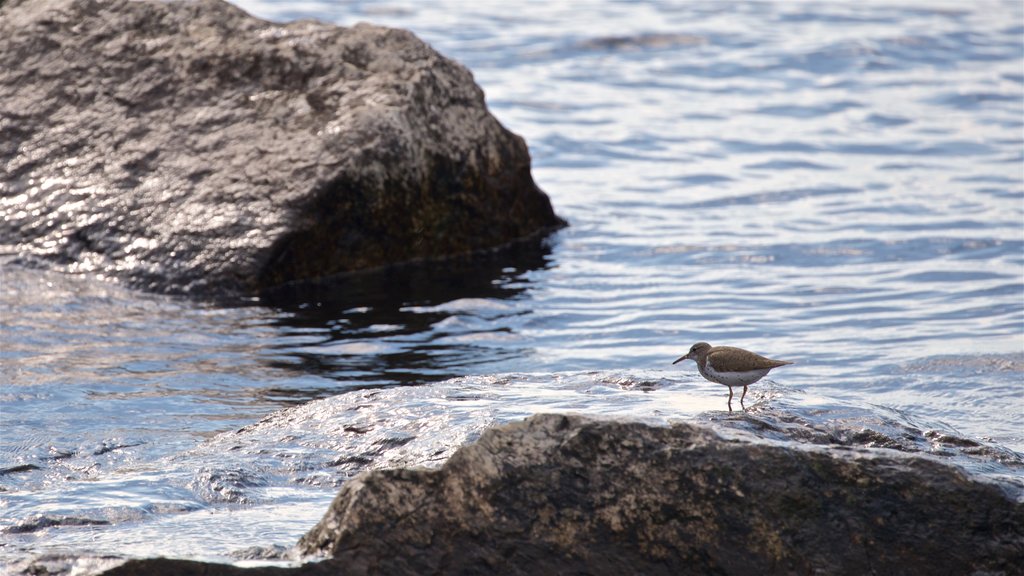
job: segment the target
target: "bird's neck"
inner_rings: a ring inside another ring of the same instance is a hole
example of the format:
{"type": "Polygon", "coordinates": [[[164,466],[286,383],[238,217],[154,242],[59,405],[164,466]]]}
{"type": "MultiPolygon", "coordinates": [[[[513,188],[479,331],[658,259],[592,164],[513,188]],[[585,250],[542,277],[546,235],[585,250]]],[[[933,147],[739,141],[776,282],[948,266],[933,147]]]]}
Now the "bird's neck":
{"type": "Polygon", "coordinates": [[[706,371],[708,355],[705,353],[698,355],[695,359],[699,372],[704,376],[707,377],[706,371]]]}

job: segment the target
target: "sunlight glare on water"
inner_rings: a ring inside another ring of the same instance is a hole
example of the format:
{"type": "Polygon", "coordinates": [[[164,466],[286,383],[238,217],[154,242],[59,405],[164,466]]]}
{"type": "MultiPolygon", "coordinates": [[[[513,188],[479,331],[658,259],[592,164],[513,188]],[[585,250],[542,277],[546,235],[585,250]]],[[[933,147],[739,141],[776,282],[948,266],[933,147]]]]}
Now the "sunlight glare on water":
{"type": "Polygon", "coordinates": [[[406,28],[471,70],[495,116],[529,143],[535,178],[571,227],[501,255],[359,276],[291,301],[222,308],[127,291],[108,281],[4,266],[0,280],[0,359],[2,363],[0,463],[0,565],[52,550],[240,560],[247,546],[291,545],[319,518],[341,483],[367,467],[436,465],[488,425],[551,410],[665,423],[696,420],[735,426],[780,412],[825,437],[863,428],[905,439],[907,449],[942,453],[950,436],[974,450],[963,463],[973,473],[1019,476],[1024,438],[1024,12],[1020,2],[675,2],[414,2],[241,0],[239,7],[276,22],[311,17],[347,26],[363,21],[406,28]],[[750,388],[746,415],[726,412],[726,388],[700,380],[692,361],[670,365],[697,340],[740,346],[794,362],[750,388]]]}

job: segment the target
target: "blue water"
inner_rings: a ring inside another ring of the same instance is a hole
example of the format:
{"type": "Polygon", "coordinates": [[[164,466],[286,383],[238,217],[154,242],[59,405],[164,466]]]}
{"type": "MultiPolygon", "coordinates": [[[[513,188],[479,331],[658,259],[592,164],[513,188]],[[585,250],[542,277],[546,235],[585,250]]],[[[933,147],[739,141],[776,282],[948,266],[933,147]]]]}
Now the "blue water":
{"type": "MultiPolygon", "coordinates": [[[[44,553],[160,555],[238,560],[247,546],[290,545],[320,517],[341,482],[363,469],[400,465],[435,465],[490,424],[552,409],[653,421],[726,419],[725,389],[700,379],[692,363],[669,364],[697,340],[736,345],[795,362],[750,389],[751,413],[785,411],[816,430],[881,429],[969,439],[998,456],[967,463],[973,473],[1014,476],[1024,448],[1024,14],[1019,2],[654,3],[351,2],[246,0],[237,5],[271,21],[313,17],[347,26],[362,21],[406,28],[473,71],[494,115],[529,143],[536,179],[571,227],[499,258],[361,277],[294,302],[218,307],[129,291],[107,281],[4,266],[0,280],[1,468],[34,467],[0,477],[0,564],[12,564],[44,553]]],[[[938,440],[921,450],[944,451],[938,440]]]]}

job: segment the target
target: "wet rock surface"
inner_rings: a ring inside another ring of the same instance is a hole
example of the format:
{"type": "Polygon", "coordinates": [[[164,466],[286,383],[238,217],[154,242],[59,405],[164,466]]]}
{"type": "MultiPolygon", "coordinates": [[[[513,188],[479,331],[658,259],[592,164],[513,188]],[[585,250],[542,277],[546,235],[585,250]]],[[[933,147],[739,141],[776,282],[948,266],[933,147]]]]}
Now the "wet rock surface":
{"type": "Polygon", "coordinates": [[[322,522],[299,542],[304,552],[329,552],[353,573],[444,571],[525,574],[542,564],[551,573],[579,570],[604,573],[693,574],[724,573],[929,573],[1009,570],[1024,560],[1024,508],[993,485],[973,483],[957,471],[932,461],[865,452],[846,454],[724,440],[707,429],[680,423],[669,428],[551,415],[542,415],[484,433],[479,442],[458,452],[439,472],[384,471],[363,475],[344,487],[322,522]]]}
{"type": "MultiPolygon", "coordinates": [[[[239,573],[348,574],[565,574],[716,574],[1016,573],[1024,558],[1024,505],[1011,487],[971,479],[959,469],[934,460],[891,450],[785,444],[736,436],[727,439],[707,427],[688,424],[660,426],[559,415],[537,415],[524,421],[488,429],[476,442],[457,451],[439,470],[397,469],[370,471],[346,483],[321,522],[298,543],[301,553],[328,555],[330,559],[296,568],[261,568],[239,573]]],[[[109,573],[205,573],[212,565],[158,559],[131,561],[109,573]]]]}
{"type": "Polygon", "coordinates": [[[208,295],[258,293],[275,286],[395,263],[458,255],[497,247],[563,225],[531,178],[529,153],[522,139],[503,128],[485,107],[483,94],[466,68],[440,55],[409,32],[362,24],[347,29],[308,20],[281,25],[261,21],[220,0],[174,1],[9,0],[0,10],[0,164],[5,167],[0,187],[0,246],[22,262],[123,279],[130,285],[154,291],[208,295]]]}

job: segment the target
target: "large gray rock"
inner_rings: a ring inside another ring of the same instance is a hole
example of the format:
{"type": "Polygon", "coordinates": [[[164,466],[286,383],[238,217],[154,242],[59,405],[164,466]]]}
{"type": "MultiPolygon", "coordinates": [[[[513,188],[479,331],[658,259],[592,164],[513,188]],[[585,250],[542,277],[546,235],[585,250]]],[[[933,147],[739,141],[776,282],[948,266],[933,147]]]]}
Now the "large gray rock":
{"type": "Polygon", "coordinates": [[[279,26],[255,18],[220,0],[8,0],[0,11],[0,248],[24,261],[57,264],[63,269],[122,278],[132,285],[158,291],[202,293],[254,293],[274,285],[400,262],[461,254],[495,247],[563,225],[531,178],[527,145],[490,115],[469,70],[437,53],[409,32],[362,24],[347,29],[308,20],[279,26]]]}

